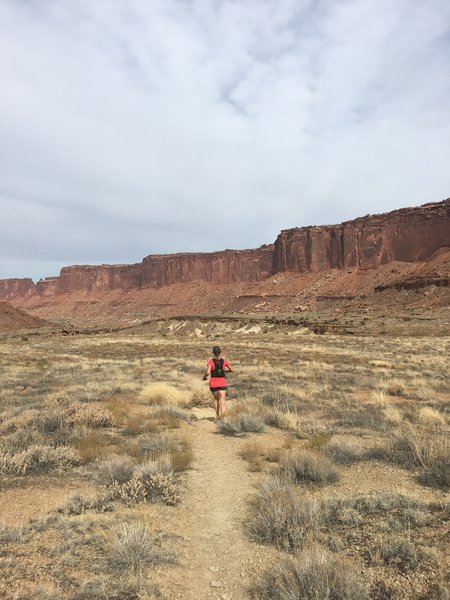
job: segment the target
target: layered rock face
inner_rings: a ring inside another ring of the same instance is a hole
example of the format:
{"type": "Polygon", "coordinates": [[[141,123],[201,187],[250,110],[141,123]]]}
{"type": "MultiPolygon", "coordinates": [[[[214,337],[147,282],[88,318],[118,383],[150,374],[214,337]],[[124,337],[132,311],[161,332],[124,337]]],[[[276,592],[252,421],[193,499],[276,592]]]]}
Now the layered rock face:
{"type": "Polygon", "coordinates": [[[0,299],[4,300],[8,300],[17,297],[25,297],[34,294],[36,291],[35,285],[31,278],[12,278],[8,279],[0,280],[0,299]]]}
{"type": "Polygon", "coordinates": [[[173,283],[181,283],[199,279],[219,283],[256,282],[266,279],[272,274],[273,256],[274,245],[267,245],[257,249],[237,251],[232,250],[210,253],[193,253],[166,255],[155,255],[144,258],[142,265],[142,274],[141,285],[159,287],[173,283]]]}
{"type": "Polygon", "coordinates": [[[318,272],[330,269],[351,267],[374,268],[392,261],[414,262],[427,260],[435,253],[446,247],[450,249],[450,199],[439,203],[425,205],[416,209],[403,209],[386,214],[365,217],[332,226],[298,228],[282,231],[275,242],[273,271],[318,272]]]}
{"type": "Polygon", "coordinates": [[[415,262],[428,260],[438,253],[450,249],[450,198],[442,202],[411,209],[403,209],[380,215],[363,217],[337,225],[299,228],[282,231],[274,244],[250,250],[228,250],[210,253],[185,253],[166,255],[152,255],[145,257],[141,263],[128,265],[72,266],[62,268],[59,277],[49,277],[34,284],[31,279],[14,279],[0,280],[0,299],[10,299],[37,294],[47,296],[78,291],[105,291],[118,289],[127,290],[145,287],[161,287],[172,284],[200,280],[226,284],[264,281],[271,275],[284,271],[301,272],[315,272],[352,267],[371,269],[392,261],[415,262]]]}

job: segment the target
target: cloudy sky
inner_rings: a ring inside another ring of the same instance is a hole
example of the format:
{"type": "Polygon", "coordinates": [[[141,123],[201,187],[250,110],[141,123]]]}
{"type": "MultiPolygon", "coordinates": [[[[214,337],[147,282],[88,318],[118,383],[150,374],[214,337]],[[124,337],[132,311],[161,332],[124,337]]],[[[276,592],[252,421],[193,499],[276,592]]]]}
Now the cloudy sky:
{"type": "Polygon", "coordinates": [[[118,0],[0,0],[0,277],[41,277],[56,274],[63,265],[136,262],[148,254],[253,247],[272,242],[281,228],[339,222],[359,216],[441,200],[450,195],[450,2],[445,0],[118,0]]]}

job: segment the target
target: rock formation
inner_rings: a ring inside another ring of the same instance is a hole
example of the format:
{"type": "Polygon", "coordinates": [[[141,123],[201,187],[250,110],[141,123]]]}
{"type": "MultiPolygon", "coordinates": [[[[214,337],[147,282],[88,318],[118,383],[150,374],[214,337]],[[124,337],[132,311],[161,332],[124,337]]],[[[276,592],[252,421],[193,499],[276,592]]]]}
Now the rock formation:
{"type": "Polygon", "coordinates": [[[330,269],[351,267],[374,268],[392,261],[410,262],[427,261],[435,253],[446,247],[450,249],[450,199],[443,202],[425,205],[416,209],[401,209],[387,214],[363,217],[337,225],[318,227],[309,227],[286,230],[281,232],[275,243],[273,270],[277,272],[281,271],[304,272],[318,272],[330,269]]]}
{"type": "Polygon", "coordinates": [[[272,275],[282,272],[311,273],[353,267],[364,269],[372,269],[392,261],[411,262],[427,261],[438,253],[450,249],[450,198],[439,203],[428,204],[417,208],[401,209],[386,214],[363,217],[337,225],[304,227],[281,231],[274,245],[267,245],[252,250],[227,250],[209,253],[185,253],[166,255],[151,255],[144,258],[142,262],[129,265],[71,266],[62,268],[59,277],[49,277],[34,284],[31,279],[12,279],[0,280],[0,299],[7,300],[34,295],[48,296],[77,291],[127,290],[153,287],[157,288],[176,283],[183,283],[196,280],[227,284],[263,281],[272,275]]]}

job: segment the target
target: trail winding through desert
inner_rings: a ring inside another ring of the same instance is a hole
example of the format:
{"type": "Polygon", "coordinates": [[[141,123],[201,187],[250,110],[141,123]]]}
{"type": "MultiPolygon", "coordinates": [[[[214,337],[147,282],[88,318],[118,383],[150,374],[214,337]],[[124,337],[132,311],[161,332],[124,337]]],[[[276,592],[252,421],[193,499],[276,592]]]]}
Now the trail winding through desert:
{"type": "Polygon", "coordinates": [[[183,531],[185,537],[183,554],[181,561],[183,568],[183,580],[178,582],[180,587],[172,592],[176,598],[237,600],[248,598],[247,588],[249,583],[249,576],[257,559],[254,545],[247,540],[243,529],[248,499],[254,492],[254,475],[248,472],[246,464],[238,455],[244,440],[219,435],[211,418],[211,409],[196,409],[196,416],[200,419],[192,426],[190,438],[195,457],[193,468],[189,471],[183,503],[183,509],[180,513],[179,531],[183,531]]]}

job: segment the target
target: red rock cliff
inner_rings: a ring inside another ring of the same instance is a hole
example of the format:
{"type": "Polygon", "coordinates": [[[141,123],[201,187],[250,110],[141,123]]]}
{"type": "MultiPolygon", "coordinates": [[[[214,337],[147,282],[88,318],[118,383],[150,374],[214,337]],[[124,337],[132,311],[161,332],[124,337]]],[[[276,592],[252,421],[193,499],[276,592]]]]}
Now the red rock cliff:
{"type": "Polygon", "coordinates": [[[391,261],[417,262],[427,260],[436,252],[445,247],[450,247],[450,199],[439,203],[430,204],[414,209],[402,209],[385,214],[363,217],[337,225],[330,226],[297,228],[282,231],[275,242],[273,271],[317,272],[333,268],[358,267],[365,268],[373,268],[391,261]]]}
{"type": "Polygon", "coordinates": [[[0,280],[0,299],[5,300],[11,299],[15,297],[23,297],[31,295],[36,292],[34,283],[31,278],[14,278],[8,279],[0,280]]]}
{"type": "Polygon", "coordinates": [[[154,286],[159,287],[173,283],[186,282],[198,279],[219,283],[252,282],[262,281],[272,275],[273,253],[273,245],[268,245],[252,250],[246,250],[238,251],[232,250],[210,253],[191,253],[167,255],[155,255],[144,258],[142,265],[142,286],[154,286]]]}
{"type": "Polygon", "coordinates": [[[59,277],[49,277],[34,284],[31,279],[14,279],[0,280],[0,299],[9,299],[37,294],[47,296],[75,291],[104,291],[118,289],[133,289],[141,287],[157,287],[199,279],[216,283],[257,282],[266,279],[272,274],[282,271],[305,272],[317,272],[334,268],[357,267],[369,269],[394,260],[410,262],[425,261],[444,249],[450,249],[450,198],[442,202],[425,205],[417,208],[403,209],[380,215],[363,217],[337,225],[299,228],[282,231],[274,244],[250,250],[230,250],[208,253],[187,253],[148,256],[140,263],[128,265],[72,266],[62,268],[59,277]]]}

